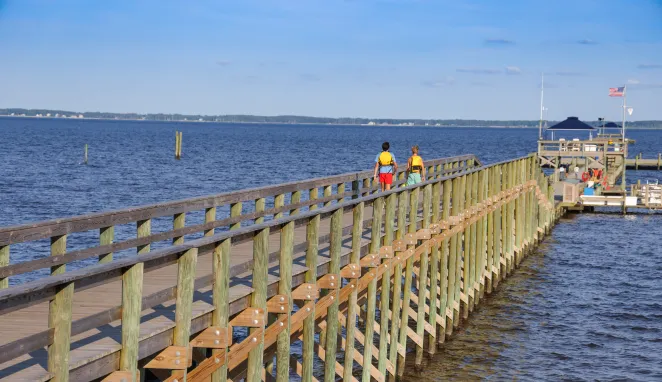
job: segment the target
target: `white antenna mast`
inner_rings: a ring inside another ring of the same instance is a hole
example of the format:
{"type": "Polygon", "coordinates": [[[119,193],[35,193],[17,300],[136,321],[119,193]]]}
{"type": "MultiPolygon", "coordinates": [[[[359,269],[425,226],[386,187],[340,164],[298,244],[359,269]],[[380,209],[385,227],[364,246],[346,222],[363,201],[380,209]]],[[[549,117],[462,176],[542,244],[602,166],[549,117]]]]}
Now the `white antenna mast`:
{"type": "Polygon", "coordinates": [[[539,140],[542,140],[542,134],[543,116],[544,106],[543,108],[544,90],[544,73],[541,73],[541,91],[540,112],[539,133],[539,140]]]}

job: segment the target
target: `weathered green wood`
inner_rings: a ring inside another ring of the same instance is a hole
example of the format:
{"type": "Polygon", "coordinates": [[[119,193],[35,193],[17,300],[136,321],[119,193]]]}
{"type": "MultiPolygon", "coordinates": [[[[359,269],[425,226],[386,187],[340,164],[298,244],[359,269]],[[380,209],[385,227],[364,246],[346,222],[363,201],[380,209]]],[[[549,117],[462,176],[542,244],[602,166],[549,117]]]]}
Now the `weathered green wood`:
{"type": "MultiPolygon", "coordinates": [[[[473,303],[473,299],[469,297],[469,291],[473,284],[471,279],[472,259],[472,250],[475,250],[475,245],[472,245],[471,239],[475,223],[474,224],[470,224],[465,227],[463,241],[464,243],[462,255],[462,292],[466,297],[466,302],[461,302],[462,319],[467,319],[468,318],[471,305],[473,303]]],[[[473,185],[474,181],[474,174],[465,175],[466,181],[464,191],[464,205],[462,210],[466,210],[473,205],[473,193],[474,189],[473,185]]]]}
{"type": "MultiPolygon", "coordinates": [[[[383,375],[387,375],[386,367],[388,358],[388,354],[389,320],[392,320],[388,313],[390,307],[391,273],[387,268],[382,277],[380,300],[380,326],[379,341],[378,370],[383,375]]],[[[390,194],[386,199],[384,226],[384,240],[383,245],[388,246],[392,245],[394,233],[395,210],[397,199],[397,194],[390,194]]]]}
{"type": "MultiPolygon", "coordinates": [[[[184,213],[178,213],[173,216],[173,230],[179,229],[185,227],[185,218],[186,214],[184,213]]],[[[174,237],[172,241],[173,245],[179,245],[184,243],[184,236],[177,236],[179,237],[174,237]]]]}
{"type": "MultiPolygon", "coordinates": [[[[401,262],[397,262],[394,268],[394,274],[393,297],[391,307],[392,316],[391,317],[390,338],[389,361],[393,364],[396,369],[396,374],[399,374],[397,344],[399,343],[400,317],[402,299],[401,294],[402,288],[403,268],[401,262]]],[[[406,220],[408,205],[408,201],[409,191],[403,191],[398,194],[398,207],[397,211],[398,217],[398,225],[396,233],[396,238],[401,241],[404,237],[406,232],[406,220]]],[[[393,380],[395,376],[390,376],[388,380],[393,380]]],[[[394,255],[399,256],[400,252],[394,255]]]]}
{"type": "MultiPolygon", "coordinates": [[[[327,328],[324,329],[322,329],[319,335],[319,342],[320,346],[326,348],[327,328]]],[[[331,184],[323,187],[323,197],[328,197],[332,195],[333,193],[331,184]]],[[[324,207],[326,207],[330,206],[333,202],[334,201],[330,200],[324,203],[324,207]]],[[[320,294],[320,296],[326,296],[328,292],[326,290],[322,290],[320,294]]]]}
{"type": "MultiPolygon", "coordinates": [[[[457,302],[459,303],[461,294],[462,264],[462,246],[463,242],[462,237],[463,233],[461,232],[455,236],[457,236],[456,260],[455,269],[455,290],[454,295],[457,302]]],[[[467,182],[468,175],[464,175],[459,178],[458,197],[458,212],[461,212],[465,210],[465,198],[464,198],[467,182]]],[[[453,326],[456,327],[460,325],[460,311],[454,309],[454,315],[453,326]]]]}
{"type": "MultiPolygon", "coordinates": [[[[266,207],[266,199],[264,198],[259,198],[255,200],[255,210],[256,212],[260,212],[265,211],[266,207]]],[[[264,216],[259,217],[254,220],[255,224],[260,224],[264,222],[264,216]]]]}
{"type": "MultiPolygon", "coordinates": [[[[9,265],[10,261],[10,247],[11,246],[8,245],[4,246],[0,246],[0,267],[3,267],[9,265]]],[[[5,278],[0,278],[0,289],[3,289],[8,288],[9,284],[9,278],[7,277],[5,278]]]]}
{"type": "MultiPolygon", "coordinates": [[[[288,302],[288,306],[292,306],[291,289],[292,291],[292,272],[294,229],[294,222],[289,222],[282,227],[280,235],[279,277],[278,290],[278,294],[286,297],[288,302]]],[[[280,382],[289,381],[290,334],[290,324],[289,320],[291,311],[288,307],[283,314],[279,314],[279,318],[287,317],[284,330],[278,334],[276,362],[277,370],[276,380],[280,382]]]]}
{"type": "MultiPolygon", "coordinates": [[[[212,259],[212,263],[214,283],[212,285],[212,301],[214,308],[212,312],[212,325],[219,327],[228,327],[229,321],[229,275],[230,261],[231,239],[226,239],[215,246],[212,259]]],[[[224,361],[223,366],[212,373],[212,382],[227,382],[227,365],[224,361]]],[[[222,355],[226,360],[227,354],[227,347],[224,349],[214,349],[212,353],[217,357],[222,355]]]]}
{"type": "Polygon", "coordinates": [[[337,193],[339,197],[337,201],[338,203],[342,203],[344,201],[344,197],[345,189],[346,188],[345,183],[341,183],[337,184],[337,193]]]}
{"type": "MultiPolygon", "coordinates": [[[[104,227],[99,230],[99,246],[109,245],[113,243],[114,239],[114,225],[109,227],[104,227]]],[[[99,263],[110,263],[113,259],[113,254],[114,253],[110,252],[99,256],[99,263]]]]}
{"type": "MultiPolygon", "coordinates": [[[[429,266],[429,258],[430,254],[427,250],[421,254],[420,261],[419,275],[417,279],[418,283],[418,302],[416,324],[416,333],[420,338],[424,338],[425,334],[424,330],[426,301],[429,266]]],[[[423,215],[422,228],[428,228],[430,224],[430,215],[432,192],[432,186],[429,184],[423,187],[423,215]]],[[[415,364],[417,368],[421,369],[424,347],[416,345],[415,364]]],[[[436,289],[436,283],[431,289],[436,289]]]]}
{"type": "MultiPolygon", "coordinates": [[[[403,291],[402,306],[400,321],[399,338],[399,342],[401,346],[406,347],[408,320],[409,317],[408,312],[410,305],[411,299],[414,257],[410,256],[406,261],[405,276],[403,291]]],[[[417,224],[419,188],[416,188],[410,191],[409,210],[408,233],[416,233],[417,224]]],[[[397,366],[397,373],[400,378],[404,375],[405,356],[399,354],[397,366]]],[[[412,248],[415,246],[409,246],[412,248]]]]}
{"type": "MultiPolygon", "coordinates": [[[[481,277],[483,272],[483,259],[484,243],[483,239],[484,231],[484,218],[481,217],[477,222],[475,228],[475,248],[474,263],[472,279],[474,285],[482,283],[481,277]]],[[[484,197],[484,192],[485,182],[484,178],[485,170],[482,170],[477,173],[477,182],[475,203],[479,203],[483,201],[484,197]]],[[[480,291],[474,290],[474,304],[478,305],[480,301],[480,291]]],[[[483,211],[479,211],[480,214],[483,211]]]]}
{"type": "MultiPolygon", "coordinates": [[[[327,335],[325,347],[325,355],[324,378],[325,382],[335,382],[335,372],[337,345],[339,323],[337,319],[339,311],[339,297],[338,290],[336,289],[329,292],[333,299],[327,311],[327,335]]],[[[330,230],[330,245],[329,254],[330,258],[329,269],[329,273],[336,274],[340,273],[340,261],[342,246],[342,227],[343,209],[339,208],[338,210],[334,211],[331,217],[330,230]]]]}
{"type": "MultiPolygon", "coordinates": [[[[216,221],[216,215],[217,211],[216,207],[210,207],[205,209],[205,223],[210,223],[216,221]]],[[[213,236],[215,231],[213,227],[204,231],[204,233],[203,233],[205,237],[212,236],[213,236]]]]}
{"type": "MultiPolygon", "coordinates": [[[[436,353],[436,337],[443,336],[441,326],[437,324],[437,318],[439,306],[437,303],[439,298],[438,285],[440,285],[439,268],[440,264],[440,245],[433,245],[431,249],[430,268],[430,297],[428,323],[435,328],[435,336],[428,335],[428,354],[432,355],[436,353]]],[[[431,222],[436,224],[440,221],[441,199],[441,182],[437,182],[432,185],[432,209],[431,222]]]]}
{"type": "MultiPolygon", "coordinates": [[[[454,306],[455,302],[459,300],[456,294],[456,270],[458,262],[458,238],[459,234],[455,234],[451,236],[450,240],[448,272],[448,300],[447,304],[452,313],[455,311],[454,306]]],[[[460,198],[460,178],[456,177],[452,179],[452,193],[451,216],[457,216],[460,208],[459,200],[460,198]]],[[[453,320],[452,325],[446,325],[446,335],[451,336],[454,325],[455,313],[453,313],[453,320]]]]}
{"type": "MultiPolygon", "coordinates": [[[[266,315],[267,295],[268,260],[269,252],[269,244],[268,240],[270,228],[265,228],[256,232],[253,239],[253,267],[252,282],[253,292],[251,300],[251,307],[255,308],[264,309],[266,315]]],[[[258,345],[249,352],[248,361],[246,382],[261,382],[264,347],[264,332],[260,331],[256,334],[257,328],[250,328],[249,335],[256,339],[258,345]]]]}
{"type": "MultiPolygon", "coordinates": [[[[328,197],[332,195],[333,193],[331,184],[323,187],[323,195],[324,197],[328,197]]],[[[324,205],[326,207],[330,206],[333,202],[332,200],[325,202],[324,205]]]]}
{"type": "MultiPolygon", "coordinates": [[[[488,214],[487,220],[486,239],[486,258],[485,271],[487,276],[489,276],[486,281],[486,291],[488,294],[492,292],[492,270],[494,265],[495,251],[494,239],[495,231],[495,225],[496,211],[495,211],[488,214]]],[[[496,188],[496,179],[495,175],[496,171],[496,167],[491,167],[487,169],[489,182],[487,194],[487,198],[494,196],[496,188]]]]}
{"type": "MultiPolygon", "coordinates": [[[[139,238],[149,236],[151,233],[151,218],[146,220],[140,220],[136,222],[137,230],[137,237],[139,238]]],[[[140,254],[148,253],[150,250],[150,244],[146,244],[137,247],[137,253],[140,254]]]]}
{"type": "Polygon", "coordinates": [[[143,271],[144,267],[144,263],[138,263],[125,270],[122,276],[122,305],[121,334],[122,348],[120,354],[120,370],[125,371],[129,371],[133,373],[133,380],[136,380],[136,375],[139,356],[138,352],[139,348],[140,324],[142,305],[143,271]]]}
{"type": "MultiPolygon", "coordinates": [[[[450,240],[447,238],[441,242],[440,275],[440,285],[441,291],[440,300],[439,313],[443,318],[445,322],[445,328],[452,328],[452,322],[445,312],[448,307],[452,310],[452,294],[450,294],[450,277],[452,273],[448,271],[451,269],[450,258],[450,240]]],[[[451,197],[453,180],[447,179],[443,184],[442,220],[447,221],[451,214],[451,197]]],[[[437,340],[439,344],[445,342],[445,333],[442,331],[438,331],[437,340]]]]}
{"type": "MultiPolygon", "coordinates": [[[[367,298],[367,307],[364,336],[365,336],[363,357],[365,365],[362,369],[362,380],[366,382],[370,382],[370,369],[369,364],[372,359],[372,346],[367,345],[373,343],[376,306],[377,285],[378,279],[374,278],[368,283],[367,298]]],[[[379,197],[373,201],[373,216],[371,232],[371,240],[369,248],[369,253],[374,254],[378,253],[381,243],[381,237],[384,208],[384,197],[379,197]]],[[[388,293],[388,289],[385,289],[382,294],[388,293]]],[[[373,273],[373,270],[368,271],[373,273]]]]}
{"type": "MultiPolygon", "coordinates": [[[[283,194],[279,194],[274,197],[274,208],[278,209],[279,208],[283,207],[285,202],[285,195],[283,194]]],[[[279,212],[275,214],[274,215],[274,219],[279,219],[283,217],[284,216],[283,212],[279,212]]]]}
{"type": "Polygon", "coordinates": [[[178,260],[177,292],[176,297],[175,326],[173,336],[173,345],[178,346],[188,346],[189,342],[191,321],[192,317],[192,308],[195,278],[198,250],[197,248],[192,248],[185,251],[178,260]]]}
{"type": "MultiPolygon", "coordinates": [[[[353,370],[355,343],[355,337],[357,310],[356,308],[358,292],[356,287],[354,288],[348,298],[348,303],[346,325],[346,345],[344,354],[343,381],[352,381],[353,375],[353,370]]],[[[360,202],[354,206],[353,211],[352,242],[352,249],[350,256],[349,263],[358,265],[360,261],[362,228],[364,215],[364,203],[360,202]]],[[[311,319],[311,331],[314,324],[312,317],[311,319]]],[[[303,380],[306,381],[305,377],[303,380]]]]}
{"type": "MultiPolygon", "coordinates": [[[[72,306],[74,289],[74,283],[69,283],[57,292],[54,299],[49,302],[49,328],[53,328],[53,341],[48,347],[48,371],[52,376],[52,380],[59,382],[68,381],[69,375],[69,359],[71,336],[72,306]]],[[[61,255],[66,253],[66,246],[67,236],[65,235],[51,237],[51,256],[61,255]]],[[[51,268],[51,274],[56,275],[64,273],[67,267],[63,264],[51,268]]]]}
{"type": "MultiPolygon", "coordinates": [[[[302,353],[303,357],[302,364],[302,381],[308,382],[312,381],[315,353],[314,349],[315,341],[315,312],[313,306],[310,313],[304,320],[303,339],[302,353]]],[[[306,283],[316,283],[317,279],[317,260],[318,256],[320,216],[318,215],[309,220],[306,230],[307,247],[305,260],[307,269],[305,276],[306,283]]],[[[317,199],[319,190],[314,188],[309,191],[309,199],[313,200],[317,199]]],[[[317,209],[317,205],[312,205],[311,210],[317,209]]]]}
{"type": "MultiPolygon", "coordinates": [[[[296,204],[300,202],[301,202],[301,191],[296,191],[292,192],[291,197],[290,204],[296,204]]],[[[300,212],[300,208],[294,208],[289,211],[290,216],[291,215],[295,215],[299,213],[300,212]]],[[[288,366],[289,364],[289,358],[288,360],[288,366]]]]}
{"type": "Polygon", "coordinates": [[[356,199],[359,198],[360,194],[360,190],[361,186],[359,179],[352,181],[352,199],[356,199]]]}
{"type": "Polygon", "coordinates": [[[363,181],[363,187],[364,191],[362,194],[362,196],[366,196],[370,194],[371,179],[369,178],[365,178],[363,181]]]}

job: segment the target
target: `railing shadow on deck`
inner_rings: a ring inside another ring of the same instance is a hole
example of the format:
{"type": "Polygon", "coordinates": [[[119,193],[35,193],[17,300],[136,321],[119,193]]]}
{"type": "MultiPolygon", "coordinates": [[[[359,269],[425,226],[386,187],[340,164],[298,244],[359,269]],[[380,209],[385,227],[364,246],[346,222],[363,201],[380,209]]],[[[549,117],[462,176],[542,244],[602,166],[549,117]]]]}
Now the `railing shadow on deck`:
{"type": "MultiPolygon", "coordinates": [[[[50,300],[50,329],[0,347],[0,363],[48,346],[45,378],[91,380],[111,373],[110,378],[131,375],[154,354],[164,349],[188,353],[192,334],[215,332],[220,342],[215,346],[205,336],[203,351],[189,380],[212,374],[217,381],[229,372],[235,379],[245,374],[248,380],[266,378],[270,345],[278,344],[276,368],[279,378],[293,371],[307,379],[312,375],[313,351],[327,362],[323,365],[327,376],[339,371],[334,358],[338,341],[354,362],[354,329],[339,337],[338,320],[317,323],[323,335],[319,344],[314,341],[314,318],[325,319],[326,310],[333,317],[347,311],[347,321],[357,313],[352,304],[365,302],[368,326],[363,343],[370,343],[376,311],[377,280],[382,280],[382,290],[390,290],[390,271],[403,273],[400,257],[407,259],[402,299],[421,300],[427,295],[411,296],[413,279],[422,283],[417,290],[434,295],[429,304],[418,304],[416,339],[418,360],[425,330],[441,336],[450,329],[435,318],[437,307],[441,316],[451,309],[451,327],[460,321],[453,312],[461,302],[470,308],[492,276],[509,273],[528,248],[550,227],[554,213],[538,205],[549,206],[550,188],[534,156],[473,168],[474,157],[468,156],[431,162],[432,179],[418,185],[398,188],[386,193],[370,194],[376,189],[355,173],[351,179],[353,192],[346,196],[342,186],[334,196],[328,188],[343,177],[303,182],[314,200],[306,206],[292,193],[290,204],[263,211],[265,191],[251,190],[217,202],[240,204],[241,200],[262,199],[253,213],[241,214],[236,206],[229,232],[214,233],[209,226],[195,228],[207,230],[207,236],[187,242],[178,242],[183,231],[175,226],[169,235],[176,239],[172,246],[72,271],[57,274],[0,291],[0,315],[50,300]],[[71,309],[75,286],[76,292],[122,279],[122,305],[71,323],[71,309]],[[101,337],[105,327],[119,345],[78,365],[69,365],[71,336],[101,327],[101,337]],[[175,263],[178,268],[176,286],[142,297],[143,275],[175,263]],[[140,312],[174,300],[175,304],[165,311],[173,324],[147,336],[140,334],[147,317],[140,312]],[[252,259],[231,269],[230,262],[233,247],[252,241],[252,259]],[[508,214],[503,231],[511,228],[512,235],[497,236],[486,227],[499,213],[508,214]],[[299,330],[303,340],[303,364],[290,360],[290,338],[296,339],[299,330]],[[197,258],[213,256],[213,274],[195,279],[197,258]],[[226,330],[232,326],[252,328],[232,347],[226,330]],[[240,228],[239,221],[261,219],[269,210],[275,219],[240,228]],[[268,237],[280,233],[280,250],[269,253],[268,237]],[[307,227],[304,242],[295,246],[293,237],[296,227],[307,227]],[[328,236],[318,234],[321,219],[330,219],[328,236]],[[352,224],[344,227],[342,222],[345,211],[353,214],[352,224]],[[373,206],[373,219],[363,219],[365,206],[373,206]],[[442,296],[441,285],[452,284],[453,293],[442,296]],[[230,296],[230,289],[243,283],[246,288],[230,296]],[[318,199],[317,187],[324,187],[325,199],[318,199]],[[325,256],[319,256],[322,243],[328,243],[325,256]],[[419,259],[417,277],[413,277],[415,257],[419,259]],[[354,276],[352,269],[360,275],[362,268],[369,272],[360,278],[354,276]],[[334,359],[323,357],[323,346],[334,359]],[[268,269],[276,261],[277,275],[268,269]],[[252,269],[252,274],[240,281],[239,277],[252,269]],[[121,317],[122,326],[109,325],[121,317]],[[296,259],[306,265],[295,269],[296,259]],[[206,306],[193,306],[206,299],[206,306]],[[280,306],[274,296],[286,302],[280,306]],[[426,313],[431,322],[424,326],[426,313]],[[351,251],[342,251],[351,242],[351,251]],[[364,302],[358,293],[367,295],[364,302]],[[312,206],[307,212],[299,208],[312,206]],[[360,238],[370,236],[368,243],[360,238]],[[288,216],[276,215],[288,211],[288,216]]],[[[383,378],[394,373],[400,362],[390,354],[388,363],[380,351],[379,368],[365,367],[363,373],[383,378]]],[[[41,233],[63,235],[77,231],[69,220],[57,229],[41,233]]],[[[271,188],[269,192],[284,202],[283,192],[301,193],[302,188],[271,188]]],[[[389,325],[388,302],[379,308],[383,329],[389,325]]],[[[378,329],[381,349],[388,350],[388,334],[378,329]]],[[[180,207],[162,210],[174,214],[175,225],[183,212],[180,207]]],[[[93,228],[124,220],[119,220],[91,221],[93,228]]],[[[399,299],[401,285],[394,280],[392,298],[399,299]]],[[[182,370],[167,354],[169,370],[182,370]]],[[[346,361],[342,376],[347,379],[353,370],[346,361]]],[[[157,216],[135,212],[134,220],[157,216]]],[[[405,304],[396,303],[391,310],[399,314],[405,304]]],[[[193,208],[216,208],[205,201],[193,208]]],[[[401,345],[389,347],[403,358],[401,345]]],[[[372,359],[370,345],[363,356],[372,359]]],[[[380,305],[390,294],[381,294],[380,305]]],[[[409,317],[409,310],[404,309],[403,318],[409,317]]],[[[181,359],[190,363],[192,355],[181,359]]]]}

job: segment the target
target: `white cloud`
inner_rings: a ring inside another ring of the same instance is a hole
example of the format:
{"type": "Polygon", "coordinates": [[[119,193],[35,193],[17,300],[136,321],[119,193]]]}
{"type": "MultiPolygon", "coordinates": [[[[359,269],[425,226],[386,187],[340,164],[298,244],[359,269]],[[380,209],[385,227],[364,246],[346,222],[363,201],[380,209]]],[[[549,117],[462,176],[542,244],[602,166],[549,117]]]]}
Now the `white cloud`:
{"type": "Polygon", "coordinates": [[[506,74],[513,75],[518,75],[522,73],[521,69],[519,67],[515,66],[506,66],[505,71],[506,69],[506,74]]]}
{"type": "Polygon", "coordinates": [[[640,81],[637,79],[628,79],[627,83],[630,84],[640,84],[640,81]]]}

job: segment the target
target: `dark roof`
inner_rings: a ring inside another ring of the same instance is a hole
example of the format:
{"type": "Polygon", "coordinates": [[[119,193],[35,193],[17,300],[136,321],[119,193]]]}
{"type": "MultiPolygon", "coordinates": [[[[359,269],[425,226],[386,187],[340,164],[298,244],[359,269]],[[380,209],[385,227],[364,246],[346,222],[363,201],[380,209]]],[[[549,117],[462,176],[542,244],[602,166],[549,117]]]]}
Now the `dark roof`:
{"type": "Polygon", "coordinates": [[[605,124],[598,127],[607,128],[621,128],[621,126],[616,124],[617,123],[611,122],[609,122],[605,124]]]}
{"type": "Polygon", "coordinates": [[[548,130],[596,130],[593,127],[579,120],[578,117],[568,117],[567,119],[555,125],[548,128],[548,130]]]}

